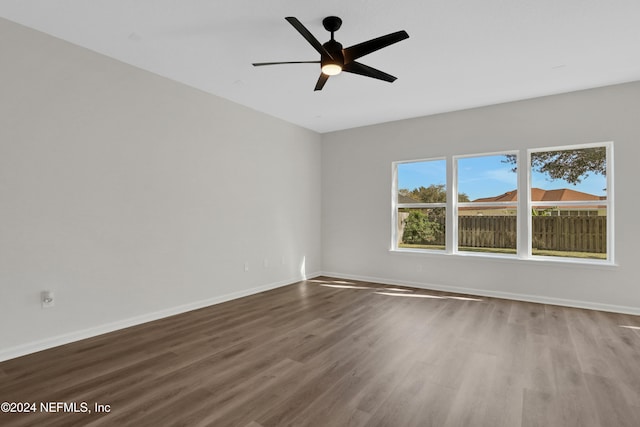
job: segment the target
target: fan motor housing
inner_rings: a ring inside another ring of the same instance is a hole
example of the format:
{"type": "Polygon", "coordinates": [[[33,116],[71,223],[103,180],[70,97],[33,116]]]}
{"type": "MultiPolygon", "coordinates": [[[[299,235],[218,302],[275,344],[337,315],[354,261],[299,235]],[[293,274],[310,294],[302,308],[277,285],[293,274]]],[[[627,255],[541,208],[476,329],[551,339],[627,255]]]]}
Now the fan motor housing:
{"type": "Polygon", "coordinates": [[[331,56],[321,55],[321,61],[323,65],[326,63],[335,63],[343,67],[344,63],[343,49],[342,44],[334,40],[330,40],[322,45],[331,56]]]}

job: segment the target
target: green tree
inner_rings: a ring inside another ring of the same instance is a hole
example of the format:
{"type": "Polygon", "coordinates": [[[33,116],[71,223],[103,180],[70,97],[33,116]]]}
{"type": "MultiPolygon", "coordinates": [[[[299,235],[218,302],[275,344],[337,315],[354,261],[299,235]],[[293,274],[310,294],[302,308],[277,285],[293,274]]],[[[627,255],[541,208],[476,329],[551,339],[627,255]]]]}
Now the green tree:
{"type": "Polygon", "coordinates": [[[438,222],[430,221],[428,215],[419,210],[412,210],[404,221],[404,229],[402,237],[402,242],[408,244],[427,244],[436,240],[440,232],[441,234],[441,226],[438,222]]]}
{"type": "MultiPolygon", "coordinates": [[[[572,184],[578,184],[591,173],[606,176],[606,147],[595,147],[595,148],[542,152],[535,152],[531,154],[532,169],[548,175],[551,179],[563,179],[572,184]]],[[[505,162],[514,165],[513,171],[517,171],[516,164],[516,155],[506,155],[505,162]]]]}
{"type": "MultiPolygon", "coordinates": [[[[445,228],[446,208],[436,207],[434,208],[419,210],[411,210],[408,217],[404,221],[405,226],[402,238],[403,243],[414,244],[426,244],[441,240],[445,228]]],[[[444,184],[433,184],[427,187],[421,186],[412,190],[406,189],[400,189],[399,194],[410,198],[419,203],[446,203],[446,189],[444,184]]],[[[462,202],[469,202],[469,197],[465,194],[461,192],[458,196],[458,200],[462,202]]]]}
{"type": "MultiPolygon", "coordinates": [[[[412,190],[404,189],[399,189],[399,194],[413,199],[418,202],[427,203],[446,203],[446,190],[444,184],[433,184],[428,187],[421,186],[412,190]]],[[[469,202],[469,197],[465,194],[461,192],[458,196],[458,202],[469,202]]]]}
{"type": "Polygon", "coordinates": [[[558,208],[556,207],[551,207],[549,208],[544,209],[540,209],[532,208],[531,210],[532,216],[551,216],[552,212],[558,210],[558,208]]]}

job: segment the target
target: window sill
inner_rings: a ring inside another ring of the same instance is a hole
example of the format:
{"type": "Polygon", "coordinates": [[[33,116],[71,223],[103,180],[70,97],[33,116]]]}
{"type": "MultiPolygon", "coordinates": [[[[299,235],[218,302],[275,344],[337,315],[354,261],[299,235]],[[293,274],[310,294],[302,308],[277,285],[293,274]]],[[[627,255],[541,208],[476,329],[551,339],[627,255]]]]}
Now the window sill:
{"type": "Polygon", "coordinates": [[[574,265],[587,268],[606,269],[614,269],[619,266],[615,262],[604,260],[574,258],[539,256],[533,256],[526,258],[513,254],[484,253],[472,252],[459,252],[453,253],[442,250],[412,249],[398,248],[396,249],[390,249],[389,252],[396,254],[409,254],[421,256],[436,257],[472,258],[487,259],[503,262],[530,264],[534,263],[538,265],[560,266],[565,265],[574,265]]]}

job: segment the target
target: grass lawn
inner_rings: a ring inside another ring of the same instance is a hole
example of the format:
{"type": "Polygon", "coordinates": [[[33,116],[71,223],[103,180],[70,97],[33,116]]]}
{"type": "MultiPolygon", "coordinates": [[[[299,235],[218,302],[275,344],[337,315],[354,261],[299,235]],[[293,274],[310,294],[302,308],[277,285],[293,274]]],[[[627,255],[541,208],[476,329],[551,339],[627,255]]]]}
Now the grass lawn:
{"type": "Polygon", "coordinates": [[[599,259],[606,260],[606,253],[597,253],[579,252],[559,251],[543,250],[533,249],[532,254],[534,255],[545,256],[568,257],[576,258],[593,259],[599,259]]]}
{"type": "Polygon", "coordinates": [[[446,246],[442,245],[431,245],[411,244],[407,244],[401,243],[397,246],[400,248],[415,249],[419,249],[440,250],[444,250],[446,246]]]}
{"type": "MultiPolygon", "coordinates": [[[[606,260],[606,254],[602,253],[575,252],[565,251],[558,251],[533,249],[532,254],[540,256],[561,257],[579,258],[588,259],[599,259],[606,260]]],[[[465,247],[459,247],[459,251],[472,252],[494,253],[503,254],[517,254],[516,249],[510,248],[487,248],[465,247]]],[[[440,250],[445,250],[445,245],[427,245],[405,244],[401,243],[398,248],[415,249],[440,250]]]]}

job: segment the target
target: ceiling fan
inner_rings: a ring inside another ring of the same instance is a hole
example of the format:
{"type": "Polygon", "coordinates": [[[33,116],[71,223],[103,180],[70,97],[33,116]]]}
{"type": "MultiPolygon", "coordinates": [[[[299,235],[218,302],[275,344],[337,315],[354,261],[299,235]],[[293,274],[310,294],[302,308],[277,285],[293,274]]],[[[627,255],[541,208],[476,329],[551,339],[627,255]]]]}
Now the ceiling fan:
{"type": "Polygon", "coordinates": [[[331,33],[331,39],[322,45],[296,17],[289,17],[285,18],[315,49],[320,55],[320,60],[312,61],[266,62],[251,64],[256,66],[287,64],[316,63],[321,64],[321,73],[314,90],[317,91],[322,89],[330,76],[338,74],[343,71],[390,82],[394,82],[397,78],[389,74],[355,61],[356,59],[410,37],[405,30],[392,33],[357,44],[343,49],[342,45],[334,39],[334,33],[341,27],[342,21],[339,17],[330,16],[323,19],[323,27],[331,33]]]}

